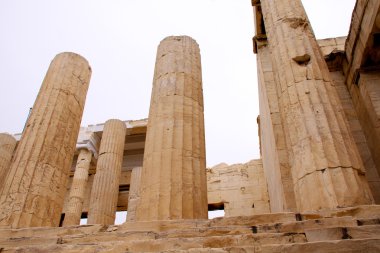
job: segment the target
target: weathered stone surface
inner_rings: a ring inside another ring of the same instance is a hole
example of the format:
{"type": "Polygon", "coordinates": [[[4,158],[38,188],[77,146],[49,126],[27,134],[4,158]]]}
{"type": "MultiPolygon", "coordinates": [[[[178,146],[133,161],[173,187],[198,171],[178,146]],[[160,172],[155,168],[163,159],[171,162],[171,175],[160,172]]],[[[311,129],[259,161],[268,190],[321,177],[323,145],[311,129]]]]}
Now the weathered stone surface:
{"type": "Polygon", "coordinates": [[[71,186],[69,200],[67,210],[65,213],[63,224],[65,226],[75,225],[79,225],[82,213],[83,205],[85,197],[87,183],[88,179],[88,175],[92,157],[92,152],[86,149],[81,149],[78,158],[74,176],[73,181],[71,186]]]}
{"type": "Polygon", "coordinates": [[[352,253],[360,253],[362,252],[375,253],[380,251],[380,239],[360,239],[356,240],[340,240],[324,242],[304,243],[297,244],[279,245],[267,245],[263,246],[260,253],[298,253],[302,252],[315,253],[352,253]]]}
{"type": "Polygon", "coordinates": [[[342,37],[323,39],[317,40],[317,42],[320,48],[322,54],[325,58],[333,52],[339,51],[344,52],[345,48],[346,36],[342,37]]]}
{"type": "Polygon", "coordinates": [[[140,199],[136,211],[136,220],[143,221],[155,220],[207,218],[207,194],[203,105],[202,84],[200,54],[198,45],[192,38],[184,36],[168,37],[162,41],[158,47],[149,117],[140,190],[140,199]]]}
{"type": "Polygon", "coordinates": [[[376,0],[363,1],[359,0],[356,4],[352,16],[351,24],[345,47],[345,55],[343,63],[344,83],[348,90],[350,95],[349,99],[357,113],[358,125],[362,128],[357,132],[360,137],[360,148],[363,152],[368,174],[367,178],[370,182],[370,186],[377,204],[380,200],[380,188],[379,184],[380,166],[380,157],[379,153],[380,147],[380,136],[379,111],[380,105],[378,84],[380,80],[379,70],[380,58],[380,48],[377,39],[379,35],[379,31],[375,21],[378,20],[380,8],[380,2],[376,0]]]}
{"type": "Polygon", "coordinates": [[[16,145],[16,140],[12,135],[5,133],[0,133],[0,191],[4,184],[5,180],[6,177],[9,171],[11,161],[16,145]]]}
{"type": "Polygon", "coordinates": [[[91,68],[83,57],[73,53],[61,53],[54,58],[48,70],[14,156],[9,173],[0,197],[0,226],[22,227],[43,226],[58,226],[60,220],[66,188],[66,184],[74,153],[91,73],[91,68]]]}
{"type": "Polygon", "coordinates": [[[130,188],[129,188],[128,209],[127,221],[135,221],[136,219],[136,210],[138,202],[140,198],[139,187],[140,189],[141,178],[141,174],[142,168],[140,167],[134,167],[132,171],[130,188]]]}
{"type": "MultiPolygon", "coordinates": [[[[83,225],[79,226],[61,227],[33,227],[29,228],[11,229],[0,229],[0,236],[1,240],[6,240],[6,238],[28,238],[33,237],[46,238],[47,236],[56,237],[60,237],[68,235],[89,235],[97,233],[103,231],[105,231],[107,227],[103,225],[97,224],[95,225],[83,225]]],[[[3,241],[0,242],[3,244],[3,241]]]]}
{"type": "Polygon", "coordinates": [[[100,146],[96,172],[92,187],[88,217],[88,224],[99,224],[110,225],[114,224],[118,198],[119,188],[119,183],[123,158],[126,132],[126,127],[124,122],[119,120],[111,119],[105,123],[103,134],[100,146]]]}
{"type": "MultiPolygon", "coordinates": [[[[365,175],[375,201],[378,205],[380,202],[380,178],[379,174],[377,170],[375,161],[376,157],[371,154],[368,142],[373,142],[373,138],[371,139],[367,139],[363,130],[364,128],[368,128],[368,124],[361,124],[359,119],[364,117],[365,112],[357,112],[351,96],[349,91],[345,83],[345,78],[342,71],[336,71],[332,72],[329,72],[334,82],[334,86],[338,94],[343,107],[344,112],[348,121],[348,124],[351,130],[355,143],[358,147],[359,153],[364,164],[366,171],[365,175]]],[[[369,97],[367,101],[370,101],[369,97]]]]}
{"type": "Polygon", "coordinates": [[[305,212],[300,215],[302,219],[303,220],[312,219],[316,219],[324,217],[338,217],[351,216],[356,217],[360,219],[376,219],[380,218],[380,205],[364,205],[360,206],[345,208],[340,208],[328,210],[316,211],[305,212]]]}
{"type": "Polygon", "coordinates": [[[290,164],[286,143],[286,131],[284,123],[280,113],[280,108],[279,91],[276,86],[275,77],[274,79],[275,71],[271,59],[271,53],[268,46],[261,46],[258,50],[257,62],[259,82],[258,81],[259,95],[259,103],[260,113],[259,128],[261,156],[268,187],[268,192],[270,200],[270,208],[271,212],[276,212],[295,211],[297,210],[290,164]]]}
{"type": "Polygon", "coordinates": [[[236,218],[221,218],[214,220],[176,220],[144,222],[128,222],[121,226],[108,226],[94,225],[53,228],[5,229],[0,229],[0,244],[5,252],[58,252],[171,252],[336,252],[377,252],[379,235],[378,230],[380,225],[364,226],[351,226],[344,229],[336,225],[345,223],[346,219],[354,220],[358,217],[350,216],[339,218],[329,218],[321,217],[318,229],[308,230],[310,224],[304,223],[306,230],[285,233],[276,231],[265,232],[255,229],[260,224],[267,227],[273,226],[280,227],[288,223],[300,223],[290,220],[296,216],[290,213],[278,214],[258,215],[236,218]],[[314,235],[326,234],[326,231],[340,231],[339,238],[333,235],[325,240],[339,239],[340,240],[312,242],[311,234],[314,230],[314,235]],[[155,224],[158,226],[151,231],[146,224],[155,224]],[[139,227],[129,226],[132,224],[143,224],[139,227]],[[359,240],[355,238],[367,238],[359,240]]]}
{"type": "Polygon", "coordinates": [[[294,213],[267,213],[269,214],[252,215],[248,216],[226,217],[215,218],[211,220],[177,220],[155,221],[147,221],[127,222],[122,225],[122,230],[129,231],[150,231],[159,232],[175,230],[181,230],[195,228],[223,227],[230,226],[248,226],[248,227],[261,225],[264,224],[271,224],[296,221],[296,217],[294,213]]]}
{"type": "Polygon", "coordinates": [[[270,212],[269,203],[268,191],[261,160],[253,160],[247,163],[230,165],[223,164],[215,166],[207,170],[208,196],[208,200],[209,204],[224,205],[225,217],[257,214],[270,212]]]}
{"type": "Polygon", "coordinates": [[[297,206],[299,211],[313,210],[369,204],[374,202],[364,175],[365,170],[347,123],[342,107],[330,77],[328,69],[312,31],[300,0],[286,0],[276,1],[262,0],[261,4],[272,62],[275,73],[274,77],[277,91],[281,118],[284,125],[286,145],[289,157],[297,206]],[[300,59],[309,54],[310,60],[302,64],[292,59],[300,59]]]}
{"type": "Polygon", "coordinates": [[[243,225],[254,226],[262,224],[266,224],[279,223],[294,221],[296,220],[296,217],[294,213],[270,213],[266,214],[261,214],[246,216],[231,217],[223,218],[216,218],[211,220],[210,223],[213,225],[217,226],[238,225],[243,225]]]}
{"type": "MultiPolygon", "coordinates": [[[[224,204],[227,217],[207,220],[194,210],[200,202],[193,198],[202,188],[202,175],[195,173],[203,170],[204,153],[203,126],[203,110],[198,46],[188,37],[170,37],[162,42],[158,53],[149,123],[155,128],[148,135],[149,144],[145,162],[152,168],[144,175],[140,171],[146,126],[140,124],[127,130],[127,135],[135,133],[131,141],[115,137],[120,129],[109,130],[104,124],[93,125],[90,132],[99,137],[103,134],[102,144],[109,143],[100,153],[97,176],[89,176],[89,184],[95,186],[91,203],[101,204],[99,216],[108,218],[113,215],[116,200],[120,209],[129,210],[128,221],[121,226],[105,225],[70,226],[55,228],[0,229],[0,252],[121,252],[255,252],[380,252],[380,207],[376,205],[355,205],[370,202],[366,180],[377,199],[380,181],[377,169],[376,133],[379,123],[377,71],[354,70],[361,53],[365,69],[376,60],[377,54],[371,42],[370,30],[366,26],[373,21],[379,6],[377,1],[358,0],[350,29],[359,36],[350,35],[347,41],[347,50],[353,50],[347,59],[342,58],[344,38],[319,40],[319,49],[310,30],[308,21],[298,0],[252,0],[257,12],[255,50],[258,54],[260,89],[260,133],[262,160],[247,163],[229,166],[221,164],[208,170],[209,204],[224,204]],[[139,187],[141,175],[145,181],[145,205],[141,210],[145,212],[142,219],[136,219],[136,206],[141,196],[139,187]],[[270,210],[267,201],[265,178],[262,172],[262,161],[269,189],[270,210]],[[125,157],[121,166],[114,158],[104,159],[109,154],[108,158],[115,155],[125,157]],[[351,72],[357,72],[356,85],[346,82],[352,79],[351,72]],[[109,148],[124,145],[123,151],[113,152],[109,148]],[[252,200],[258,215],[246,216],[252,212],[252,200]],[[106,165],[113,168],[103,173],[106,165]],[[341,71],[343,65],[343,71],[351,71],[345,76],[341,71]],[[324,198],[326,192],[333,197],[324,198]],[[295,212],[275,213],[283,210],[295,212]],[[261,11],[263,5],[265,24],[261,11]],[[328,61],[328,69],[323,61],[328,61]],[[117,176],[122,167],[123,173],[117,176]]],[[[75,214],[88,210],[88,203],[79,209],[81,202],[76,201],[75,214]]],[[[89,202],[90,192],[88,188],[85,194],[72,194],[89,202]]],[[[77,189],[75,179],[71,189],[77,189]]],[[[82,179],[80,187],[82,193],[84,184],[82,179]]],[[[125,122],[129,127],[135,123],[125,122]]],[[[90,167],[90,174],[96,170],[90,167]]],[[[65,212],[71,209],[69,204],[65,212]]]]}
{"type": "Polygon", "coordinates": [[[258,232],[269,233],[303,233],[307,230],[323,228],[356,226],[358,223],[358,221],[350,216],[344,216],[346,217],[323,218],[317,219],[313,219],[302,221],[291,221],[279,223],[276,223],[272,225],[261,225],[255,227],[258,232]]]}
{"type": "MultiPolygon", "coordinates": [[[[128,207],[128,185],[130,187],[132,170],[133,168],[142,166],[146,131],[147,119],[140,120],[128,120],[124,121],[127,127],[122,168],[119,183],[120,188],[117,206],[117,211],[127,211],[128,207]]],[[[96,165],[99,152],[100,141],[102,133],[103,132],[105,123],[100,123],[102,124],[91,125],[81,128],[77,143],[77,152],[79,156],[79,149],[85,148],[92,151],[94,155],[90,167],[88,180],[82,209],[82,213],[88,213],[92,186],[96,170],[96,165]]],[[[69,193],[72,183],[78,156],[74,156],[73,164],[70,173],[70,177],[67,184],[67,192],[69,193]]],[[[69,195],[70,194],[66,194],[63,213],[68,213],[69,195]]]]}
{"type": "Polygon", "coordinates": [[[380,225],[367,225],[369,226],[351,227],[339,227],[327,228],[307,230],[305,232],[308,242],[323,241],[335,240],[350,239],[356,239],[375,238],[380,239],[380,225]]]}
{"type": "Polygon", "coordinates": [[[102,244],[66,245],[57,245],[34,247],[22,247],[11,249],[6,249],[2,252],[12,253],[33,252],[45,253],[52,252],[79,253],[107,252],[117,253],[132,252],[153,252],[174,253],[172,252],[181,253],[196,253],[200,252],[205,253],[277,253],[284,252],[290,253],[309,252],[315,253],[328,252],[326,253],[344,252],[357,253],[362,252],[375,253],[379,252],[379,245],[380,240],[376,239],[371,239],[367,240],[345,240],[329,242],[323,242],[283,245],[269,245],[262,248],[257,246],[239,246],[219,248],[192,248],[183,250],[179,249],[171,250],[161,250],[153,248],[149,249],[151,251],[135,251],[125,247],[122,242],[102,244]]]}
{"type": "MultiPolygon", "coordinates": [[[[92,164],[91,163],[90,172],[86,188],[84,201],[82,209],[82,213],[88,213],[92,187],[94,180],[95,173],[96,169],[96,165],[92,164]]],[[[117,206],[117,211],[127,211],[128,207],[128,191],[119,191],[119,194],[117,206]]],[[[122,187],[130,184],[131,175],[131,171],[127,170],[128,171],[122,171],[121,174],[119,183],[119,187],[122,187]]],[[[66,213],[68,209],[69,198],[69,194],[68,194],[66,194],[65,203],[63,211],[63,213],[66,213]]],[[[71,186],[73,178],[73,174],[69,179],[69,181],[67,187],[67,192],[69,193],[70,191],[71,186]]],[[[125,160],[125,155],[124,158],[125,160]]]]}

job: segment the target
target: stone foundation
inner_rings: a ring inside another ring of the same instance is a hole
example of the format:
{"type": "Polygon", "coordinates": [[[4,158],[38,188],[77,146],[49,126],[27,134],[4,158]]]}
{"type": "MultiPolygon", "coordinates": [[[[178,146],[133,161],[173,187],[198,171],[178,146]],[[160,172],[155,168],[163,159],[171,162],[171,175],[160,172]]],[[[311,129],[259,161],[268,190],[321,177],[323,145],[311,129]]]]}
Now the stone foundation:
{"type": "Polygon", "coordinates": [[[378,252],[380,248],[380,206],[360,206],[353,208],[349,208],[324,212],[314,212],[297,214],[293,213],[285,213],[267,214],[229,218],[218,218],[211,220],[183,220],[140,222],[128,222],[119,226],[89,225],[55,228],[0,229],[0,242],[2,252],[63,252],[67,253],[86,252],[110,252],[114,253],[135,252],[213,252],[218,253],[227,252],[231,253],[236,252],[268,253],[277,252],[310,252],[314,253],[321,252],[329,253],[342,252],[366,252],[378,252]]]}

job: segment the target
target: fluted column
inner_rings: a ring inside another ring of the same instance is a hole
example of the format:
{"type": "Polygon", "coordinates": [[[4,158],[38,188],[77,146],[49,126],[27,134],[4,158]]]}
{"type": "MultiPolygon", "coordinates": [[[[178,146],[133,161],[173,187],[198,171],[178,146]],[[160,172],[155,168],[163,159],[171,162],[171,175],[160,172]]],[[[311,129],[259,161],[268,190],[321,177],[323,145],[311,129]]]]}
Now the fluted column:
{"type": "Polygon", "coordinates": [[[63,224],[65,226],[75,225],[79,225],[81,217],[86,190],[89,170],[92,158],[92,152],[86,149],[81,149],[79,153],[76,166],[72,183],[69,196],[68,205],[63,224]]]}
{"type": "Polygon", "coordinates": [[[141,221],[177,219],[197,219],[202,218],[207,219],[207,202],[205,149],[202,83],[200,53],[198,44],[191,38],[186,36],[164,38],[158,47],[152,93],[147,131],[140,191],[140,198],[136,211],[136,220],[141,221]]]}
{"type": "Polygon", "coordinates": [[[266,32],[271,52],[273,65],[276,74],[275,78],[279,97],[279,107],[286,134],[286,140],[293,180],[297,206],[300,211],[352,206],[372,203],[372,197],[364,175],[365,171],[356,146],[347,125],[347,121],[345,117],[326,64],[319,48],[300,0],[261,0],[266,32]]]}
{"type": "Polygon", "coordinates": [[[126,126],[124,122],[116,119],[111,119],[105,123],[100,146],[98,160],[93,184],[91,194],[88,218],[88,224],[97,224],[110,225],[114,224],[117,207],[117,203],[119,190],[119,184],[123,159],[124,147],[126,131],[126,126]]]}
{"type": "Polygon", "coordinates": [[[11,135],[6,133],[0,133],[0,192],[4,185],[6,175],[7,176],[10,166],[11,161],[15,147],[17,142],[15,138],[11,135]]]}
{"type": "Polygon", "coordinates": [[[43,226],[58,226],[63,206],[66,189],[66,184],[74,153],[91,73],[91,69],[87,61],[82,57],[73,53],[61,53],[56,56],[51,63],[46,75],[14,156],[8,176],[0,198],[0,226],[24,227],[43,226]]]}
{"type": "Polygon", "coordinates": [[[137,204],[140,198],[139,187],[140,189],[141,180],[141,176],[142,168],[140,167],[134,167],[132,171],[131,176],[129,193],[128,202],[127,221],[135,221],[136,219],[136,212],[137,204]]]}

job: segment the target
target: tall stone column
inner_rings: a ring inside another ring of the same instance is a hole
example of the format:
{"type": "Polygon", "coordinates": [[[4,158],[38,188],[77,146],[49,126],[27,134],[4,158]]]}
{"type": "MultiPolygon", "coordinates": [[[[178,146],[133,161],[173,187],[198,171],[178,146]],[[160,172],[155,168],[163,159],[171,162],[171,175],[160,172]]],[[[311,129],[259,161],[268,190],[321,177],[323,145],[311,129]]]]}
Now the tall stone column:
{"type": "Polygon", "coordinates": [[[105,123],[100,146],[97,166],[91,193],[88,217],[88,224],[97,224],[110,225],[114,224],[119,190],[119,184],[123,159],[124,148],[126,132],[126,126],[124,122],[116,119],[111,119],[105,123]]]}
{"type": "Polygon", "coordinates": [[[0,197],[0,226],[23,227],[46,226],[58,226],[60,219],[66,191],[66,184],[74,153],[91,73],[91,69],[87,61],[82,57],[73,53],[61,53],[56,56],[51,63],[46,75],[14,156],[8,176],[0,197]]]}
{"type": "Polygon", "coordinates": [[[136,216],[137,221],[181,219],[207,219],[207,201],[205,147],[203,104],[200,52],[198,44],[191,38],[186,36],[166,37],[158,47],[152,93],[147,131],[140,191],[140,200],[137,205],[136,216]]]}
{"type": "Polygon", "coordinates": [[[286,135],[286,141],[293,180],[297,206],[300,211],[313,210],[351,206],[372,203],[372,197],[364,175],[365,171],[356,146],[347,125],[347,121],[345,117],[326,64],[323,58],[301,2],[301,0],[261,0],[261,4],[268,41],[271,52],[276,84],[277,94],[279,94],[279,107],[286,135]]]}
{"type": "Polygon", "coordinates": [[[10,165],[14,150],[16,146],[17,141],[16,140],[12,135],[4,133],[0,133],[0,192],[3,187],[5,181],[5,177],[7,176],[10,166],[10,165]]]}
{"type": "Polygon", "coordinates": [[[68,205],[63,224],[65,226],[75,225],[79,225],[81,217],[86,190],[88,178],[88,175],[92,158],[92,152],[86,149],[81,149],[79,153],[76,166],[69,196],[68,205]]]}
{"type": "Polygon", "coordinates": [[[140,167],[136,167],[134,168],[133,168],[131,176],[129,193],[128,202],[127,221],[135,221],[136,219],[136,210],[138,202],[140,199],[140,195],[139,191],[141,182],[141,176],[142,168],[140,167]]]}

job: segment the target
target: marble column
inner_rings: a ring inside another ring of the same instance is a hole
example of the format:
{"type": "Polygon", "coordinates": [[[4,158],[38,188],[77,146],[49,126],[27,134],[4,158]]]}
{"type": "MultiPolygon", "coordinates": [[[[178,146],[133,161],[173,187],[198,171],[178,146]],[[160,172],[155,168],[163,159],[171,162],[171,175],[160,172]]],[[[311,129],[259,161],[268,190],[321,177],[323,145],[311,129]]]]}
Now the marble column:
{"type": "Polygon", "coordinates": [[[140,167],[134,167],[132,171],[131,176],[129,193],[128,202],[127,221],[135,221],[136,219],[136,212],[137,204],[140,198],[139,187],[140,189],[141,178],[141,174],[142,168],[140,167]]]}
{"type": "Polygon", "coordinates": [[[63,224],[65,226],[75,225],[79,225],[80,223],[85,196],[88,179],[88,175],[92,158],[92,152],[86,149],[81,149],[79,153],[72,183],[69,196],[68,205],[63,224]]]}
{"type": "Polygon", "coordinates": [[[87,224],[97,224],[110,225],[114,224],[117,207],[117,203],[119,190],[119,184],[123,159],[126,130],[126,126],[124,122],[116,119],[111,119],[105,123],[100,146],[97,166],[91,193],[89,211],[87,224]]]}
{"type": "Polygon", "coordinates": [[[265,29],[272,58],[279,104],[280,112],[284,127],[297,207],[300,211],[315,210],[369,204],[373,201],[365,176],[364,167],[348,127],[347,122],[327,67],[312,30],[304,9],[300,0],[261,0],[261,5],[264,18],[265,29]]]}
{"type": "Polygon", "coordinates": [[[51,63],[46,75],[14,156],[9,173],[0,197],[0,226],[23,227],[52,226],[59,226],[66,190],[66,185],[74,154],[91,73],[91,69],[87,61],[82,57],[74,53],[65,52],[57,55],[51,63]]]}
{"type": "Polygon", "coordinates": [[[187,36],[173,36],[163,39],[158,48],[155,69],[146,140],[140,190],[140,198],[136,210],[136,221],[181,219],[207,219],[207,197],[205,147],[202,80],[201,73],[201,63],[199,47],[195,40],[187,36]]]}
{"type": "Polygon", "coordinates": [[[9,171],[11,161],[17,141],[16,140],[12,135],[5,133],[0,133],[0,192],[4,185],[5,179],[9,171]]]}

